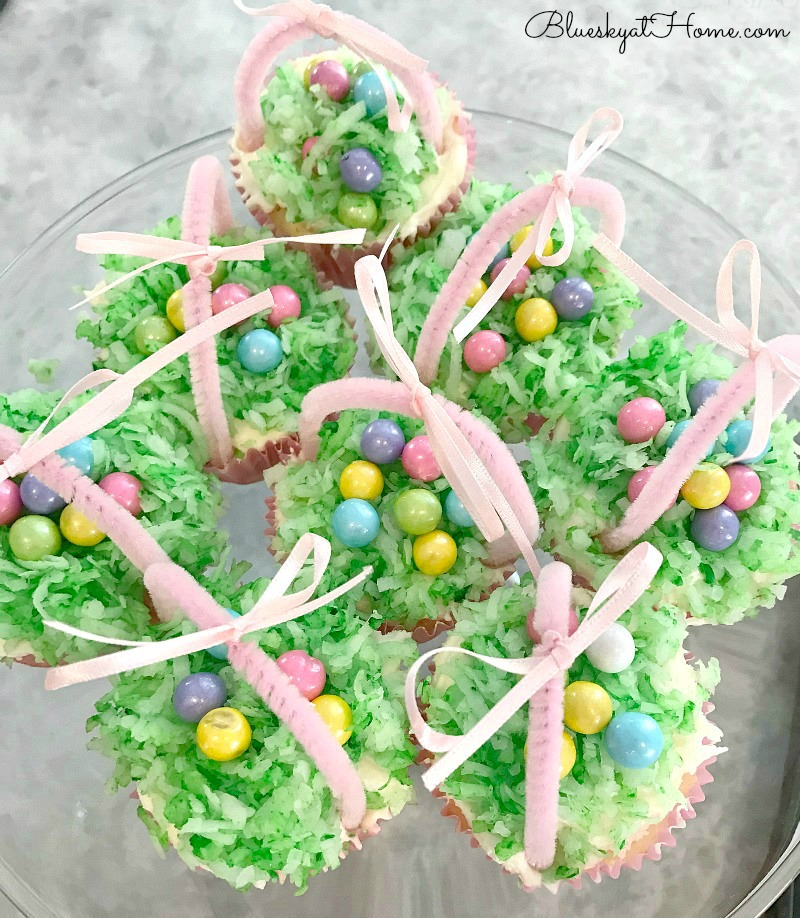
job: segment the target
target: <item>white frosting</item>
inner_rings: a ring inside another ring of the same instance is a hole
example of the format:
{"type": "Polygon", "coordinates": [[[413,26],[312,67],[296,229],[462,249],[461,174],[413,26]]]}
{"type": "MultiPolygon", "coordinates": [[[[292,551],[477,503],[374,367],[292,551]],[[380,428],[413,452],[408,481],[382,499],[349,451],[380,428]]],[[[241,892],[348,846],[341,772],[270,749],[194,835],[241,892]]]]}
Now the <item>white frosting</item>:
{"type": "Polygon", "coordinates": [[[30,655],[39,658],[31,642],[22,639],[16,640],[8,640],[0,639],[0,659],[16,660],[30,655]]]}

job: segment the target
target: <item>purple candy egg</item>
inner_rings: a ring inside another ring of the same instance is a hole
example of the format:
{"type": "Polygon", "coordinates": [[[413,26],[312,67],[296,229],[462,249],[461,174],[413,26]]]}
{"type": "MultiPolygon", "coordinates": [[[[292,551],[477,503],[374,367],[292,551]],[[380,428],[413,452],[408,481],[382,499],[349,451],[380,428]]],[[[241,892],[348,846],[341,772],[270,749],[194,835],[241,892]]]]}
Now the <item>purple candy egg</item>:
{"type": "Polygon", "coordinates": [[[361,441],[361,451],[364,458],[378,465],[387,464],[398,460],[402,454],[405,443],[405,437],[400,427],[393,421],[386,419],[377,419],[368,424],[363,431],[361,441]]]}
{"type": "Polygon", "coordinates": [[[227,699],[227,690],[224,682],[217,674],[206,672],[201,672],[188,675],[176,687],[173,697],[173,704],[178,717],[189,723],[197,723],[210,711],[223,706],[227,699]]]}
{"type": "Polygon", "coordinates": [[[25,507],[31,513],[44,516],[48,516],[61,510],[66,506],[66,502],[54,491],[48,487],[37,478],[29,473],[25,475],[20,485],[20,496],[25,507]]]}
{"type": "Polygon", "coordinates": [[[697,412],[702,404],[715,394],[722,382],[715,379],[703,379],[694,384],[690,389],[688,393],[688,398],[693,416],[697,412]]]}
{"type": "Polygon", "coordinates": [[[691,535],[694,542],[700,547],[710,551],[719,552],[723,551],[732,545],[738,537],[740,526],[738,517],[734,511],[723,504],[711,509],[705,510],[696,510],[691,525],[691,535]]]}
{"type": "Polygon", "coordinates": [[[560,318],[566,320],[577,320],[582,318],[591,310],[594,300],[594,293],[590,284],[580,276],[566,277],[558,282],[553,289],[550,297],[550,301],[560,318]]]}
{"type": "Polygon", "coordinates": [[[376,158],[367,148],[358,147],[349,150],[342,155],[339,162],[340,173],[343,181],[350,190],[359,193],[367,193],[377,188],[382,179],[382,170],[376,158]]]}

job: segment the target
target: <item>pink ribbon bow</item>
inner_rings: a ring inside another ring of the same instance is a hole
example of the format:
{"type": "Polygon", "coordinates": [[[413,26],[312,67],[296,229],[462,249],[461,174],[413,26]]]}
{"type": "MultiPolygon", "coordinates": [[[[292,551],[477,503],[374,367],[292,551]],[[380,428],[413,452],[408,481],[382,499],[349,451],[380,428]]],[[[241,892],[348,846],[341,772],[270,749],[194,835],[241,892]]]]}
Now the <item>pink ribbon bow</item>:
{"type": "Polygon", "coordinates": [[[570,142],[566,169],[557,171],[552,178],[550,194],[532,229],[481,298],[452,330],[456,340],[461,341],[476,328],[498,301],[523,265],[534,253],[541,264],[554,267],[562,265],[571,254],[575,233],[571,202],[576,183],[592,162],[604,152],[621,133],[623,122],[621,114],[613,108],[600,108],[580,127],[570,142]],[[564,239],[561,249],[549,256],[544,254],[544,248],[557,222],[561,223],[564,239]],[[588,136],[596,121],[601,124],[600,131],[587,148],[588,136]]]}
{"type": "MultiPolygon", "coordinates": [[[[354,16],[331,9],[328,5],[315,3],[311,0],[293,0],[260,8],[249,7],[241,0],[233,0],[238,9],[253,16],[279,17],[306,28],[326,39],[337,39],[361,59],[378,61],[391,71],[410,78],[425,72],[428,62],[410,52],[398,41],[354,16]]],[[[394,132],[402,132],[408,128],[412,112],[409,100],[400,110],[394,85],[383,73],[375,70],[386,95],[389,128],[394,132]]],[[[280,41],[280,30],[268,36],[279,47],[286,42],[280,41]]],[[[236,78],[240,95],[251,95],[242,85],[246,80],[236,78]]],[[[249,72],[249,61],[247,53],[243,62],[244,72],[249,72]]],[[[438,145],[440,138],[428,137],[438,145]]],[[[249,128],[251,119],[246,119],[245,129],[249,128]]],[[[411,79],[413,91],[415,81],[411,79]]]]}
{"type": "Polygon", "coordinates": [[[782,335],[764,343],[758,335],[760,309],[761,269],[757,247],[750,240],[740,240],[732,246],[722,263],[718,276],[716,298],[718,322],[704,315],[660,283],[602,234],[593,242],[597,250],[665,308],[716,343],[746,360],[743,364],[698,411],[679,441],[679,448],[672,448],[648,480],[638,498],[631,504],[619,526],[603,534],[602,543],[606,551],[619,551],[643,534],[672,504],[680,488],[735,415],[754,399],[752,412],[753,430],[748,445],[736,461],[752,459],[767,446],[771,423],[800,389],[800,335],[782,335]],[[733,267],[739,253],[746,253],[750,260],[751,321],[749,327],[736,316],[734,308],[733,267]]]}
{"type": "Polygon", "coordinates": [[[37,430],[33,432],[17,450],[0,464],[0,481],[26,473],[40,461],[81,438],[90,435],[118,418],[131,405],[135,388],[180,356],[222,331],[252,316],[271,305],[273,300],[268,290],[238,304],[194,327],[139,363],[122,375],[103,369],[92,372],[72,386],[37,430]],[[56,413],[77,396],[106,382],[108,385],[51,430],[46,431],[56,413]]]}
{"type": "Polygon", "coordinates": [[[525,850],[527,861],[538,870],[551,864],[555,853],[560,749],[563,726],[564,675],[572,664],[599,636],[643,595],[662,562],[662,555],[648,542],[634,548],[611,572],[593,598],[584,618],[572,635],[568,634],[571,581],[570,569],[561,562],[552,562],[544,567],[538,584],[535,623],[544,631],[541,643],[529,658],[505,659],[480,654],[458,646],[444,646],[422,655],[409,670],[405,685],[405,703],[413,732],[423,749],[442,754],[421,778],[427,789],[432,790],[462,765],[508,721],[526,702],[530,702],[526,776],[525,850]],[[417,680],[422,667],[438,655],[446,653],[468,656],[500,671],[522,676],[518,683],[465,734],[457,736],[441,733],[428,726],[419,708],[416,693],[417,680]],[[543,691],[545,697],[537,701],[536,694],[543,691]]]}
{"type": "MultiPolygon", "coordinates": [[[[507,529],[533,573],[538,573],[540,567],[523,525],[499,486],[495,482],[484,464],[457,424],[427,386],[422,384],[415,366],[394,335],[387,279],[379,259],[372,254],[358,260],[355,266],[356,285],[367,317],[372,327],[376,341],[387,363],[410,393],[412,406],[418,418],[422,420],[436,459],[443,473],[488,543],[500,539],[507,529]]],[[[391,242],[391,237],[384,246],[384,254],[391,242]]],[[[538,516],[534,522],[538,531],[538,516]]]]}

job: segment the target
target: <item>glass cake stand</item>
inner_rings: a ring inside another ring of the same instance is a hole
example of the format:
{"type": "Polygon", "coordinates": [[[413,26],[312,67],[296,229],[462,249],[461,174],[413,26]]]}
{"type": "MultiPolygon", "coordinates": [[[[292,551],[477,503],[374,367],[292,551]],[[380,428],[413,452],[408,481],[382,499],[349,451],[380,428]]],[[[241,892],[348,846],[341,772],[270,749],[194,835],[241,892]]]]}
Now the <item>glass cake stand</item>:
{"type": "MultiPolygon", "coordinates": [[[[800,811],[800,711],[797,704],[800,685],[800,584],[794,585],[777,609],[735,626],[693,629],[689,647],[699,656],[720,658],[723,676],[714,704],[730,751],[719,760],[698,817],[678,834],[678,848],[666,851],[662,861],[582,889],[527,895],[455,830],[420,783],[419,805],[406,811],[333,872],[316,878],[302,898],[285,886],[241,894],[207,874],[189,871],[172,852],[162,859],[153,848],[126,792],[111,798],[103,789],[112,765],[85,748],[84,724],[104,686],[88,685],[45,695],[41,670],[19,667],[0,673],[0,820],[0,890],[27,918],[140,918],[243,918],[268,914],[299,918],[346,914],[351,918],[484,918],[495,915],[516,918],[639,916],[654,918],[754,918],[762,913],[800,871],[800,850],[794,837],[800,811]]],[[[0,276],[0,300],[3,305],[3,390],[33,385],[27,360],[60,358],[55,383],[72,383],[90,367],[89,345],[74,340],[76,291],[97,281],[94,260],[73,251],[76,233],[111,229],[141,231],[180,209],[188,166],[201,153],[226,157],[227,132],[219,132],[161,156],[96,193],[53,225],[0,276]]],[[[630,212],[625,248],[657,277],[701,308],[712,309],[717,269],[728,248],[740,236],[721,217],[673,184],[611,151],[592,168],[593,175],[613,180],[624,194],[630,212]]],[[[476,112],[479,176],[524,187],[528,170],[560,168],[565,161],[568,136],[543,126],[476,112]]],[[[236,556],[254,561],[256,574],[271,573],[262,540],[262,494],[253,487],[229,490],[236,556]]],[[[765,258],[762,338],[797,327],[800,299],[765,258]]],[[[670,324],[670,316],[648,303],[636,330],[651,333],[670,324]]]]}

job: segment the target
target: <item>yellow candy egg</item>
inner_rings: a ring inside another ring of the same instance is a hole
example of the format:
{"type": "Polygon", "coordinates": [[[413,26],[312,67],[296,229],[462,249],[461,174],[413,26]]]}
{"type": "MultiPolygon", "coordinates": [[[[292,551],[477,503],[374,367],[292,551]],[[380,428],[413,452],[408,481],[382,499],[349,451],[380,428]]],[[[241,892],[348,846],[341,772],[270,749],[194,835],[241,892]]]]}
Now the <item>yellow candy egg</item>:
{"type": "Polygon", "coordinates": [[[72,505],[67,505],[62,512],[59,522],[60,529],[65,539],[77,546],[90,547],[99,544],[106,536],[98,527],[72,505]]]}
{"type": "Polygon", "coordinates": [[[486,284],[483,280],[479,280],[472,289],[466,300],[466,306],[470,308],[476,305],[488,289],[486,284]]]}
{"type": "Polygon", "coordinates": [[[316,56],[311,59],[304,70],[303,79],[304,85],[307,90],[310,88],[310,76],[313,69],[324,57],[320,56],[316,56]]]}
{"type": "Polygon", "coordinates": [[[570,773],[575,764],[577,755],[575,743],[571,735],[563,730],[560,760],[561,764],[559,777],[562,779],[570,773]]]}
{"type": "Polygon", "coordinates": [[[319,715],[339,743],[343,745],[348,741],[352,734],[353,715],[350,707],[345,700],[336,695],[324,694],[318,696],[311,701],[319,715]]]}
{"type": "Polygon", "coordinates": [[[699,509],[710,509],[718,506],[723,503],[728,496],[731,484],[730,478],[723,468],[713,463],[701,463],[682,487],[680,492],[682,497],[693,507],[699,509]]]}
{"type": "Polygon", "coordinates": [[[457,547],[455,542],[449,534],[440,530],[434,530],[416,538],[413,545],[413,558],[416,566],[424,574],[434,576],[446,573],[454,564],[457,558],[457,547]]]}
{"type": "Polygon", "coordinates": [[[197,726],[196,741],[201,752],[211,760],[221,762],[230,761],[242,755],[251,745],[252,731],[246,718],[236,708],[222,707],[211,710],[202,717],[197,726]]]}
{"type": "Polygon", "coordinates": [[[607,692],[598,684],[586,681],[577,681],[570,684],[565,690],[564,709],[564,722],[567,727],[577,733],[588,735],[596,734],[603,730],[611,720],[613,711],[611,699],[607,692]]]}
{"type": "MultiPolygon", "coordinates": [[[[511,253],[516,252],[533,228],[532,226],[526,226],[513,235],[510,244],[511,253]]],[[[541,263],[533,252],[526,262],[526,265],[532,270],[541,267],[541,263]]],[[[553,253],[554,248],[552,239],[548,237],[543,250],[543,254],[548,256],[553,253]]]]}
{"type": "Polygon", "coordinates": [[[184,319],[182,296],[182,289],[178,289],[173,292],[168,299],[166,305],[166,313],[169,321],[177,331],[182,333],[186,331],[184,319]]]}
{"type": "Polygon", "coordinates": [[[345,467],[341,474],[339,482],[340,492],[345,499],[356,498],[369,501],[377,498],[381,495],[384,484],[384,480],[381,470],[373,463],[362,460],[356,460],[345,467]]]}
{"type": "Polygon", "coordinates": [[[558,323],[558,315],[550,302],[542,298],[532,298],[524,301],[518,308],[515,315],[515,325],[518,332],[523,339],[528,342],[538,341],[555,331],[558,323]]]}

